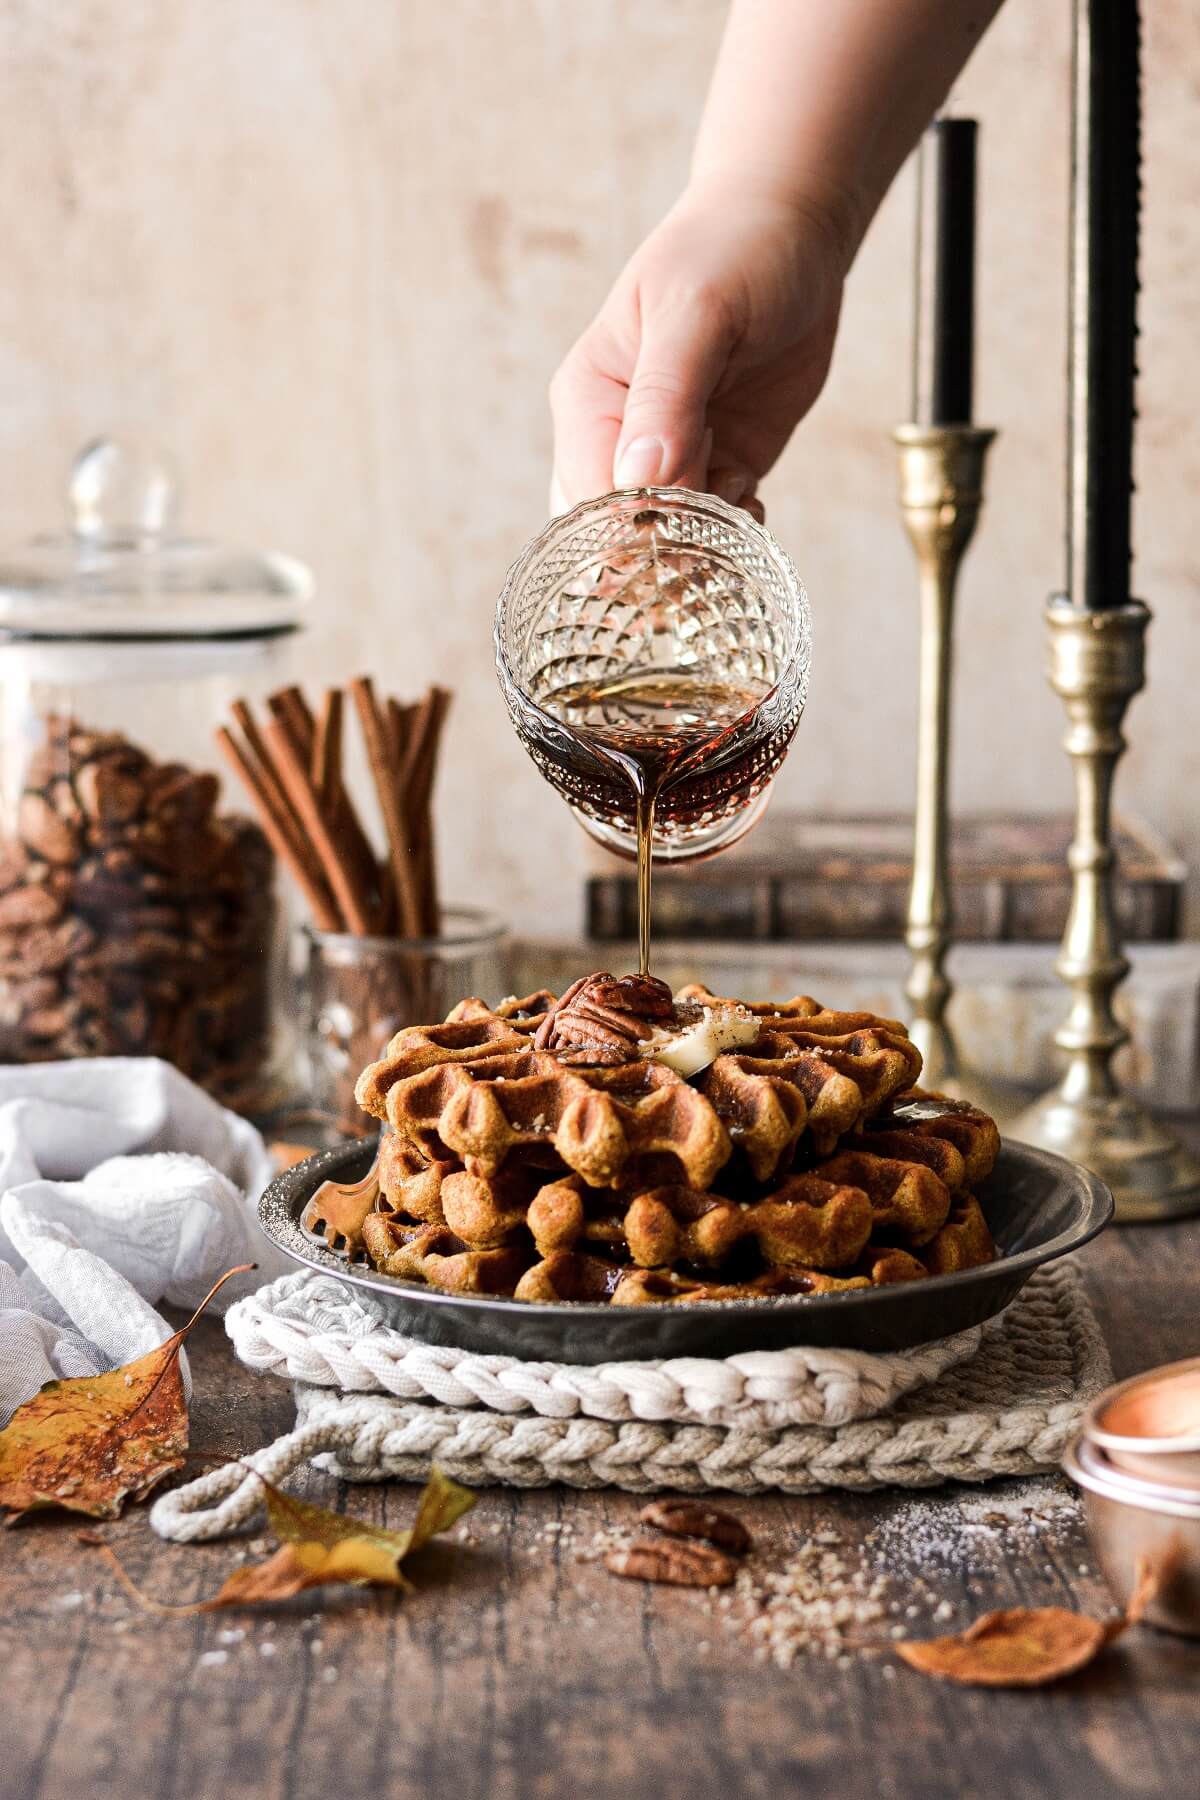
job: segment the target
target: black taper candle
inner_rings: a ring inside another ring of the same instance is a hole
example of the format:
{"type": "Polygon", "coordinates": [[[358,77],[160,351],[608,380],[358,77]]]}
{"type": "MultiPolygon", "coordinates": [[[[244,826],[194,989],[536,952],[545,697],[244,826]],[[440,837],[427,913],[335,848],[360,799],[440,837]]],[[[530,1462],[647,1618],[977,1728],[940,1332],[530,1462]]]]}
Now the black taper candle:
{"type": "Polygon", "coordinates": [[[1140,184],[1140,36],[1138,0],[1075,0],[1074,31],[1072,181],[1068,371],[1068,443],[1066,577],[1068,598],[1079,607],[1098,610],[1123,604],[1130,598],[1132,471],[1136,363],[1135,356],[1140,184]]]}
{"type": "Polygon", "coordinates": [[[919,147],[912,420],[922,425],[966,424],[971,422],[973,377],[976,154],[977,126],[973,119],[947,117],[935,120],[924,134],[919,147]]]}

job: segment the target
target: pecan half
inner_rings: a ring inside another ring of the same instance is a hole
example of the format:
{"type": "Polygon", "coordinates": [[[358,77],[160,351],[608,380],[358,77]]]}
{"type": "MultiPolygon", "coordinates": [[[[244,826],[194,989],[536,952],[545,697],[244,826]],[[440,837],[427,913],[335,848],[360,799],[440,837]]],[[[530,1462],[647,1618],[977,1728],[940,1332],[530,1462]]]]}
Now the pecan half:
{"type": "Polygon", "coordinates": [[[744,1555],[752,1546],[751,1534],[741,1520],[731,1513],[690,1500],[679,1498],[653,1501],[643,1508],[640,1517],[642,1523],[678,1537],[703,1539],[734,1555],[744,1555]]]}
{"type": "Polygon", "coordinates": [[[21,796],[18,812],[18,829],[26,847],[52,863],[70,863],[76,859],[78,841],[77,834],[71,823],[61,817],[52,804],[41,793],[27,792],[21,796]]]}
{"type": "Polygon", "coordinates": [[[735,1578],[735,1564],[720,1551],[705,1544],[667,1539],[638,1539],[625,1548],[611,1550],[605,1558],[605,1567],[610,1573],[625,1578],[657,1583],[696,1587],[729,1586],[735,1578]]]}
{"type": "Polygon", "coordinates": [[[640,1044],[657,1025],[674,1021],[674,1002],[669,987],[651,976],[631,975],[617,978],[604,971],[575,981],[549,1011],[534,1038],[534,1049],[553,1051],[564,1063],[619,1064],[636,1061],[640,1044]]]}
{"type": "Polygon", "coordinates": [[[58,899],[42,885],[27,884],[16,888],[0,897],[0,930],[30,926],[43,926],[58,918],[61,908],[58,899]]]}

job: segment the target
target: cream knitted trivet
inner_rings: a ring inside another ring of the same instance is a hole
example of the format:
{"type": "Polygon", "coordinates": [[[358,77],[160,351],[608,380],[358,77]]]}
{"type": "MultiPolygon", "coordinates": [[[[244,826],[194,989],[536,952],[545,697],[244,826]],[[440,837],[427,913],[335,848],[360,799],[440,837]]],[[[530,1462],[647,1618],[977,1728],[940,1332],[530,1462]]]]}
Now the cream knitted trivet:
{"type": "Polygon", "coordinates": [[[283,1277],[230,1309],[225,1325],[243,1362],[296,1379],[297,1429],[239,1464],[218,1468],[157,1500],[150,1517],[159,1534],[179,1541],[217,1536],[248,1521],[261,1503],[261,1486],[245,1465],[278,1482],[309,1458],[347,1480],[423,1480],[432,1461],[469,1485],[619,1487],[638,1492],[661,1490],[806,1493],[828,1488],[914,1487],[1044,1472],[1056,1467],[1087,1402],[1112,1379],[1107,1353],[1078,1278],[1067,1264],[1041,1270],[1000,1318],[944,1341],[888,1356],[809,1348],[589,1367],[533,1363],[430,1346],[402,1336],[334,1278],[306,1272],[283,1277]]]}

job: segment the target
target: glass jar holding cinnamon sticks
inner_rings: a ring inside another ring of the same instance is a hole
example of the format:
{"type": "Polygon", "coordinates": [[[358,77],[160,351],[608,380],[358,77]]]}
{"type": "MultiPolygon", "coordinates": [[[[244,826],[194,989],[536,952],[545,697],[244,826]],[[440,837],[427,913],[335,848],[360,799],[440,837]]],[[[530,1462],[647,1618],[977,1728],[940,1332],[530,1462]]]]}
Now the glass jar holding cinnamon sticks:
{"type": "Polygon", "coordinates": [[[412,704],[379,694],[372,679],[363,675],[310,700],[294,688],[272,697],[268,713],[259,717],[245,700],[234,703],[230,724],[217,730],[218,744],[254,806],[261,827],[294,880],[310,918],[303,937],[306,1096],[314,1108],[352,1135],[370,1128],[352,1097],[357,1074],[404,1025],[438,1019],[467,993],[496,999],[504,989],[503,927],[487,914],[440,906],[431,804],[438,750],[451,695],[435,685],[412,704]],[[344,765],[353,731],[369,772],[375,819],[351,797],[344,765]]]}
{"type": "Polygon", "coordinates": [[[312,581],[302,565],[273,553],[235,552],[176,531],[174,485],[161,457],[103,441],[82,452],[71,474],[69,530],[30,541],[0,563],[0,1061],[23,1062],[97,1055],[161,1055],[230,1105],[253,1107],[270,1085],[276,964],[272,850],[261,827],[227,802],[211,763],[211,728],[229,689],[277,682],[280,647],[296,627],[312,581]]]}
{"type": "Polygon", "coordinates": [[[508,990],[504,926],[498,918],[475,908],[443,908],[438,934],[423,938],[356,937],[352,934],[306,930],[305,997],[306,1035],[305,1073],[311,1105],[349,1136],[374,1133],[376,1125],[357,1107],[353,1088],[364,1066],[379,1056],[393,1034],[408,1024],[439,1020],[465,996],[476,995],[497,1000],[508,990]]]}

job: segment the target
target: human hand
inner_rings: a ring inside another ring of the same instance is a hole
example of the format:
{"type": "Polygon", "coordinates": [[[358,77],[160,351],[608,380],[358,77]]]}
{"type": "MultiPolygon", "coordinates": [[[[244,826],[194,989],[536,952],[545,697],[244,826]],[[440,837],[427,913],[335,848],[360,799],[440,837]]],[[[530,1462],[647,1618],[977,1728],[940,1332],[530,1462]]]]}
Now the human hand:
{"type": "Polygon", "coordinates": [[[779,193],[710,178],[691,187],[628,263],[597,317],[566,357],[550,385],[556,448],[551,502],[556,511],[611,489],[657,484],[708,490],[763,517],[755,489],[822,388],[831,360],[850,239],[831,210],[779,193]]]}

